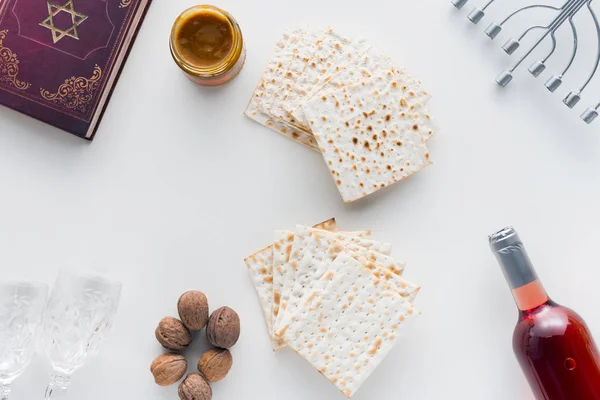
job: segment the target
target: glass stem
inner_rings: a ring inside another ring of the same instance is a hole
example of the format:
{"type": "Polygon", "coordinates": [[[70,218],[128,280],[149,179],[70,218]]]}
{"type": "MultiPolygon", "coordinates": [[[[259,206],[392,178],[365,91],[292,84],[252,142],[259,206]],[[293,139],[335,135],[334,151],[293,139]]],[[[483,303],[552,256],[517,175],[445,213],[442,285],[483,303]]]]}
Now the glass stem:
{"type": "Polygon", "coordinates": [[[0,400],[7,400],[9,399],[9,395],[11,390],[9,385],[7,384],[0,384],[0,400]]]}
{"type": "Polygon", "coordinates": [[[63,373],[59,373],[55,371],[50,375],[49,383],[45,393],[45,400],[49,400],[62,399],[66,398],[67,394],[67,389],[70,383],[70,376],[63,373]]]}

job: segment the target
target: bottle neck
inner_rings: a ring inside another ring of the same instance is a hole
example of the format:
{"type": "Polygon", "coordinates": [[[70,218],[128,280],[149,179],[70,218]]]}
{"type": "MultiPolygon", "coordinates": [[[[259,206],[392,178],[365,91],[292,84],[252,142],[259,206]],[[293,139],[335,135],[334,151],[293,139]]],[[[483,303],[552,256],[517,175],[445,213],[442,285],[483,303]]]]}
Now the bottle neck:
{"type": "Polygon", "coordinates": [[[522,311],[527,311],[535,308],[547,302],[549,298],[544,288],[539,279],[538,279],[530,283],[512,290],[512,293],[518,308],[522,311]]]}
{"type": "Polygon", "coordinates": [[[490,245],[501,267],[507,282],[511,290],[518,308],[522,311],[530,310],[543,304],[549,300],[548,296],[536,273],[532,263],[528,256],[524,246],[517,233],[513,228],[506,228],[490,236],[490,245]]]}

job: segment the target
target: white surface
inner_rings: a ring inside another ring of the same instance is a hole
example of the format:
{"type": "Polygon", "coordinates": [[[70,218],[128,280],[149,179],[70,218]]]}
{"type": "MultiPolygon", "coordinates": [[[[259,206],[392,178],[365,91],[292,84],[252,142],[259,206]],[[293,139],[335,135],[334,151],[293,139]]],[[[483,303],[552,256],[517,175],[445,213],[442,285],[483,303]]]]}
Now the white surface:
{"type": "MultiPolygon", "coordinates": [[[[312,224],[334,215],[343,229],[373,229],[375,237],[395,243],[394,253],[409,260],[405,276],[423,286],[417,305],[424,311],[389,357],[358,393],[354,399],[461,400],[532,399],[511,351],[511,335],[517,313],[506,284],[487,245],[486,235],[508,223],[517,226],[541,277],[552,297],[582,313],[594,333],[600,336],[598,247],[600,218],[600,138],[597,125],[586,128],[577,115],[600,96],[597,81],[576,112],[569,112],[559,100],[589,71],[592,54],[578,64],[559,94],[551,96],[542,85],[545,78],[563,64],[569,49],[565,42],[543,78],[534,80],[523,71],[505,91],[498,89],[493,79],[510,60],[498,49],[507,37],[506,31],[492,44],[482,33],[490,18],[473,28],[465,19],[469,7],[458,14],[447,1],[320,1],[286,2],[267,0],[217,2],[237,17],[247,38],[248,61],[240,77],[226,87],[207,91],[188,82],[170,59],[167,40],[171,24],[180,11],[194,3],[188,0],[168,0],[153,4],[93,144],[89,143],[6,109],[0,109],[0,231],[2,278],[28,278],[51,282],[61,266],[90,267],[114,274],[125,283],[117,325],[99,356],[75,374],[70,399],[176,399],[176,387],[155,387],[148,367],[161,350],[152,331],[164,315],[175,315],[177,296],[189,288],[204,290],[213,308],[228,304],[241,314],[243,335],[233,350],[234,368],[225,381],[214,385],[214,399],[330,400],[344,398],[310,366],[289,351],[272,354],[261,311],[242,258],[269,243],[274,229],[292,229],[296,223],[312,224]],[[242,117],[242,113],[281,30],[310,22],[314,26],[333,25],[349,35],[365,35],[414,72],[434,96],[429,106],[444,129],[429,143],[435,164],[407,181],[346,207],[319,155],[242,117]]],[[[42,397],[49,367],[40,355],[14,386],[14,400],[28,400],[42,397]]],[[[592,47],[593,32],[586,15],[581,34],[592,47]]],[[[199,349],[190,360],[190,371],[199,357],[199,349]]]]}

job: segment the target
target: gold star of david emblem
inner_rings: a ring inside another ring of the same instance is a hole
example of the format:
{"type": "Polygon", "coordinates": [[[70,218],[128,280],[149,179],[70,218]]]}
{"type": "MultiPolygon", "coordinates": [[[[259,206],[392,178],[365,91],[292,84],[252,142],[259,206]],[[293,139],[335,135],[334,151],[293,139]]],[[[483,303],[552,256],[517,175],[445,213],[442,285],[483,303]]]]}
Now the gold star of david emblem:
{"type": "Polygon", "coordinates": [[[88,18],[86,15],[76,12],[74,8],[74,0],[68,0],[65,4],[61,5],[53,4],[49,2],[47,3],[49,16],[42,21],[39,25],[51,30],[52,33],[53,43],[57,43],[61,39],[66,36],[74,39],[79,40],[78,31],[78,26],[88,18]],[[71,15],[72,25],[65,30],[60,29],[55,26],[54,17],[62,12],[65,12],[71,15]]]}

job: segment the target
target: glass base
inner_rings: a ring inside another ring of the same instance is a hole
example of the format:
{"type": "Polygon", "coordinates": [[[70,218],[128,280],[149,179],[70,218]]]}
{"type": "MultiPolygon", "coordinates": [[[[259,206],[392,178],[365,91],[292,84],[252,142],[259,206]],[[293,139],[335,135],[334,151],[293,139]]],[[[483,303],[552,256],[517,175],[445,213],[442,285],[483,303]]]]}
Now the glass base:
{"type": "Polygon", "coordinates": [[[0,385],[0,400],[7,400],[9,399],[9,395],[11,391],[10,386],[6,385],[0,385]]]}
{"type": "Polygon", "coordinates": [[[71,380],[70,376],[54,372],[50,375],[49,384],[46,390],[45,396],[45,400],[63,399],[67,397],[67,389],[69,385],[71,380]]]}

